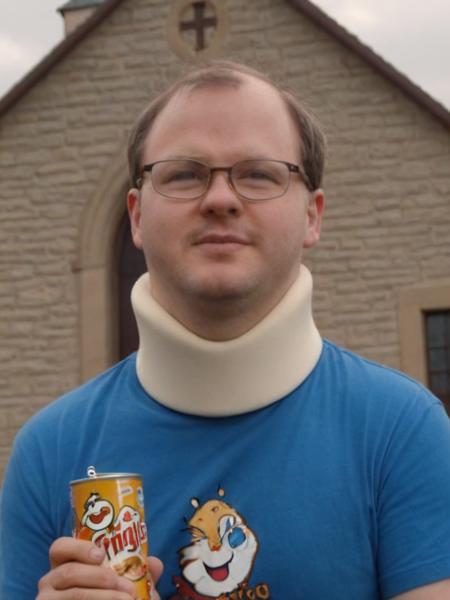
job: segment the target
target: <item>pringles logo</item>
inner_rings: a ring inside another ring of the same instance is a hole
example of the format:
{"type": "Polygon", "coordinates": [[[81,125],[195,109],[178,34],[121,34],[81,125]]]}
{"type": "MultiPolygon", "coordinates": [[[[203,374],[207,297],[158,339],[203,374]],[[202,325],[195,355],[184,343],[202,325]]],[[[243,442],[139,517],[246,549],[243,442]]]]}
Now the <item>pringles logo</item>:
{"type": "Polygon", "coordinates": [[[102,498],[98,493],[92,492],[84,505],[84,512],[81,519],[81,523],[83,527],[80,537],[88,538],[98,545],[104,548],[108,559],[119,574],[134,580],[139,579],[145,575],[146,567],[137,555],[141,550],[141,545],[147,541],[147,531],[145,522],[142,522],[138,511],[128,505],[122,506],[116,518],[113,505],[107,500],[102,498]]]}

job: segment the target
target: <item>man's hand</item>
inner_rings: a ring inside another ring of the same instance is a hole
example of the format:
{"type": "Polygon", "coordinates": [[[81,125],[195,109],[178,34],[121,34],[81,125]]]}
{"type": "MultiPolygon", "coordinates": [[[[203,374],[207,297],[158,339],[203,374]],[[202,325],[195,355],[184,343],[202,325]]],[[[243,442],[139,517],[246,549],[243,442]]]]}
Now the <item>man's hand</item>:
{"type": "MultiPolygon", "coordinates": [[[[161,560],[156,557],[152,556],[147,558],[148,565],[152,579],[155,585],[157,584],[162,574],[163,570],[163,564],[161,560]]],[[[156,592],[154,600],[160,600],[160,595],[156,592]]]]}
{"type": "MultiPolygon", "coordinates": [[[[105,557],[104,551],[96,546],[91,542],[66,537],[55,540],[50,549],[50,554],[51,571],[42,578],[39,583],[39,594],[35,600],[134,600],[134,584],[127,579],[116,574],[114,570],[102,564],[105,557]]],[[[156,558],[152,557],[148,562],[153,579],[156,583],[162,572],[162,563],[156,558]]]]}

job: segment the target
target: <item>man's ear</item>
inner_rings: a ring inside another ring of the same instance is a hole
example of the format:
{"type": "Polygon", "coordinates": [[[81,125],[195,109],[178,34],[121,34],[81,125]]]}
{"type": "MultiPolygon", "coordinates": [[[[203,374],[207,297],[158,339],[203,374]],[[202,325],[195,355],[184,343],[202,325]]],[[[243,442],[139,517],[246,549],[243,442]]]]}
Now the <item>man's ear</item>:
{"type": "Polygon", "coordinates": [[[136,188],[131,188],[127,195],[127,206],[131,229],[132,238],[135,245],[138,249],[142,249],[141,226],[141,204],[140,191],[136,188]]]}
{"type": "Polygon", "coordinates": [[[306,233],[303,245],[304,248],[309,248],[314,246],[319,241],[320,237],[323,213],[324,212],[325,200],[323,189],[319,188],[318,189],[310,193],[307,208],[307,214],[306,233]]]}

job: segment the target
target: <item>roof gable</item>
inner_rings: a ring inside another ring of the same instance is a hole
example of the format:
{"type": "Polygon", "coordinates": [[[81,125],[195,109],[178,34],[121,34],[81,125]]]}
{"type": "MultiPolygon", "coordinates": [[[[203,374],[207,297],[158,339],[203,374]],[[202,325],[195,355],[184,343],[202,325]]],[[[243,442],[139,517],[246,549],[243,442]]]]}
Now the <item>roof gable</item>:
{"type": "Polygon", "coordinates": [[[436,117],[445,125],[450,128],[450,112],[441,104],[424,91],[416,84],[377,54],[369,47],[364,44],[354,35],[349,32],[315,5],[308,0],[285,0],[291,5],[307,17],[318,26],[326,31],[343,45],[353,52],[372,67],[381,75],[393,84],[409,97],[436,117]]]}
{"type": "Polygon", "coordinates": [[[75,10],[83,8],[88,8],[101,5],[104,3],[104,0],[69,0],[57,10],[62,13],[66,11],[75,10]]]}
{"type": "Polygon", "coordinates": [[[86,21],[66,37],[25,76],[0,100],[0,117],[4,114],[21,98],[31,89],[57,65],[75,47],[111,13],[124,0],[106,0],[86,21]]]}
{"type": "MultiPolygon", "coordinates": [[[[430,113],[449,129],[450,127],[450,113],[447,109],[382,58],[315,5],[308,0],[286,0],[287,3],[300,12],[344,46],[357,55],[377,72],[419,105],[430,113]]],[[[67,55],[93,30],[112,13],[124,0],[70,0],[58,10],[69,10],[99,4],[99,6],[87,20],[64,39],[0,100],[0,117],[4,114],[23,96],[31,89],[67,55]]]]}

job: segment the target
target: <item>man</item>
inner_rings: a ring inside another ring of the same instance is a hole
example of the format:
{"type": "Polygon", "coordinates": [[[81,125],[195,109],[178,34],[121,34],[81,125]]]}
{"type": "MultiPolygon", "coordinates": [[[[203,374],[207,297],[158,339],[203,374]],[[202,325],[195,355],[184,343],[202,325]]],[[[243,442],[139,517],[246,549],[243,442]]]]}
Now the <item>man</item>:
{"type": "MultiPolygon", "coordinates": [[[[68,481],[83,477],[88,464],[101,471],[135,471],[143,473],[151,552],[162,558],[165,568],[159,583],[160,598],[176,600],[241,599],[374,600],[388,597],[409,600],[450,600],[450,426],[440,402],[408,377],[364,360],[321,339],[311,315],[311,276],[302,263],[303,250],[315,245],[320,235],[324,198],[321,186],[324,141],[318,128],[292,95],[268,82],[263,76],[239,64],[219,63],[189,75],[152,103],[140,118],[131,136],[129,158],[132,183],[128,201],[134,243],[144,251],[150,274],[139,279],[131,294],[140,332],[139,352],[43,411],[27,424],[16,440],[4,486],[2,516],[3,578],[1,590],[4,598],[50,600],[129,600],[134,597],[128,581],[101,565],[104,554],[91,543],[71,539],[68,481]]],[[[157,579],[162,567],[154,558],[150,568],[157,579]]]]}

